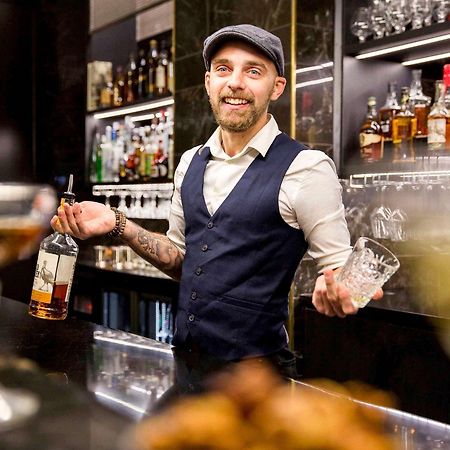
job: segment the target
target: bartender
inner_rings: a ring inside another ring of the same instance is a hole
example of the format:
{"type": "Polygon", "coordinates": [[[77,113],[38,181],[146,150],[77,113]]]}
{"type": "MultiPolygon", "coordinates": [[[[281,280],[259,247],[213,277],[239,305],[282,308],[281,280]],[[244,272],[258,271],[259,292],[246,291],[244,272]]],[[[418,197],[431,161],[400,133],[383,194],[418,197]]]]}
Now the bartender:
{"type": "Polygon", "coordinates": [[[173,343],[176,350],[211,356],[216,361],[225,363],[249,358],[268,359],[283,375],[295,377],[295,359],[288,349],[288,336],[284,325],[288,316],[288,295],[295,271],[306,251],[316,261],[319,274],[312,297],[316,310],[328,316],[344,317],[357,311],[351,302],[347,291],[334,277],[351,251],[349,234],[346,224],[340,186],[333,161],[322,152],[310,149],[281,132],[275,119],[268,111],[270,103],[280,98],[286,87],[283,50],[280,38],[254,25],[242,24],[220,29],[204,40],[205,86],[218,127],[206,142],[185,152],[175,173],[175,191],[172,200],[168,233],[163,235],[146,230],[130,220],[120,211],[95,202],[84,202],[61,206],[52,221],[53,228],[81,239],[107,234],[118,236],[136,252],[163,272],[180,281],[180,292],[173,343]]]}

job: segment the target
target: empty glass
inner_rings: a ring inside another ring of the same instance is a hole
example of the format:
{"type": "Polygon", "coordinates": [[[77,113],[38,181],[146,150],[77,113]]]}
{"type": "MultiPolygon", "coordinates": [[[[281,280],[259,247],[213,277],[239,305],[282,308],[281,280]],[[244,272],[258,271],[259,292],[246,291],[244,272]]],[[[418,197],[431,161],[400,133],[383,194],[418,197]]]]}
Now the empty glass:
{"type": "Polygon", "coordinates": [[[355,244],[351,254],[342,268],[337,277],[337,281],[344,284],[349,291],[351,300],[355,307],[360,308],[366,306],[376,292],[400,267],[400,263],[396,256],[385,247],[372,239],[365,237],[360,237],[355,244]]]}
{"type": "Polygon", "coordinates": [[[407,24],[411,21],[412,14],[410,2],[412,0],[391,0],[387,6],[387,10],[389,17],[390,22],[394,30],[394,34],[396,34],[404,32],[407,24]]]}
{"type": "Polygon", "coordinates": [[[422,26],[427,24],[428,20],[431,24],[432,7],[431,9],[431,0],[411,0],[412,26],[413,29],[417,29],[422,27],[422,26]]]}
{"type": "Polygon", "coordinates": [[[350,27],[352,34],[358,37],[359,42],[365,42],[368,36],[372,35],[371,20],[371,9],[368,7],[358,7],[354,13],[351,20],[351,27],[350,27]]]}

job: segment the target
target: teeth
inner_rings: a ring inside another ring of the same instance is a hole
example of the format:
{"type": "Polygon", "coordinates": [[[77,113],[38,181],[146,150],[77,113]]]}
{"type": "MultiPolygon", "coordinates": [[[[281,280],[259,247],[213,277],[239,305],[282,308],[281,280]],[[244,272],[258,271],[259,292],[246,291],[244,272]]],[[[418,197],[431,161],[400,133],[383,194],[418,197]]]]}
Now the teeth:
{"type": "Polygon", "coordinates": [[[223,100],[227,103],[234,105],[238,105],[247,104],[248,102],[248,101],[244,99],[234,98],[226,98],[223,100]]]}

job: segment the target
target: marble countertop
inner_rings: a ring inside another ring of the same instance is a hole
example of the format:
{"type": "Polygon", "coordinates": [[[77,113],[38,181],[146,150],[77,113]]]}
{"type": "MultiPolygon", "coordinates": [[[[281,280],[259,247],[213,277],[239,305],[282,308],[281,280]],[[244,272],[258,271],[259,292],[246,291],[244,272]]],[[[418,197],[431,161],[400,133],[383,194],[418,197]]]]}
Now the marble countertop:
{"type": "MultiPolygon", "coordinates": [[[[20,387],[36,395],[41,407],[32,418],[9,430],[0,430],[0,448],[6,450],[67,450],[71,449],[122,450],[124,438],[134,423],[151,414],[163,395],[174,383],[175,360],[169,345],[124,332],[111,330],[91,323],[69,318],[63,321],[48,321],[31,317],[27,313],[27,305],[5,298],[0,298],[0,382],[6,386],[15,388],[20,387]],[[36,366],[30,368],[30,362],[36,366]]],[[[403,449],[416,448],[427,449],[450,448],[450,426],[394,410],[386,410],[390,428],[401,435],[403,449]]]]}

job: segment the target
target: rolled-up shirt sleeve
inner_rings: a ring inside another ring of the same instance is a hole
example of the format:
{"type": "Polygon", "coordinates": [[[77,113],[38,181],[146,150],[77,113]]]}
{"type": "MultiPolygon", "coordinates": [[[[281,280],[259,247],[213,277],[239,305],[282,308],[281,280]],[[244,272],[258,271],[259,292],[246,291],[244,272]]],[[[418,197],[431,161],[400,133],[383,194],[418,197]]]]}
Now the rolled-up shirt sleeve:
{"type": "Polygon", "coordinates": [[[201,146],[198,146],[185,152],[182,156],[174,175],[174,191],[171,202],[171,206],[169,216],[169,228],[166,234],[170,241],[177,246],[184,256],[186,250],[185,239],[185,221],[181,196],[181,186],[186,172],[195,153],[201,146]]]}
{"type": "Polygon", "coordinates": [[[350,236],[345,218],[345,211],[342,201],[342,189],[338,179],[333,161],[322,152],[313,150],[303,150],[291,165],[287,172],[282,186],[283,194],[280,190],[280,211],[283,216],[291,215],[291,226],[302,229],[309,246],[308,255],[315,260],[319,273],[328,268],[334,269],[343,265],[351,251],[350,236]]]}

